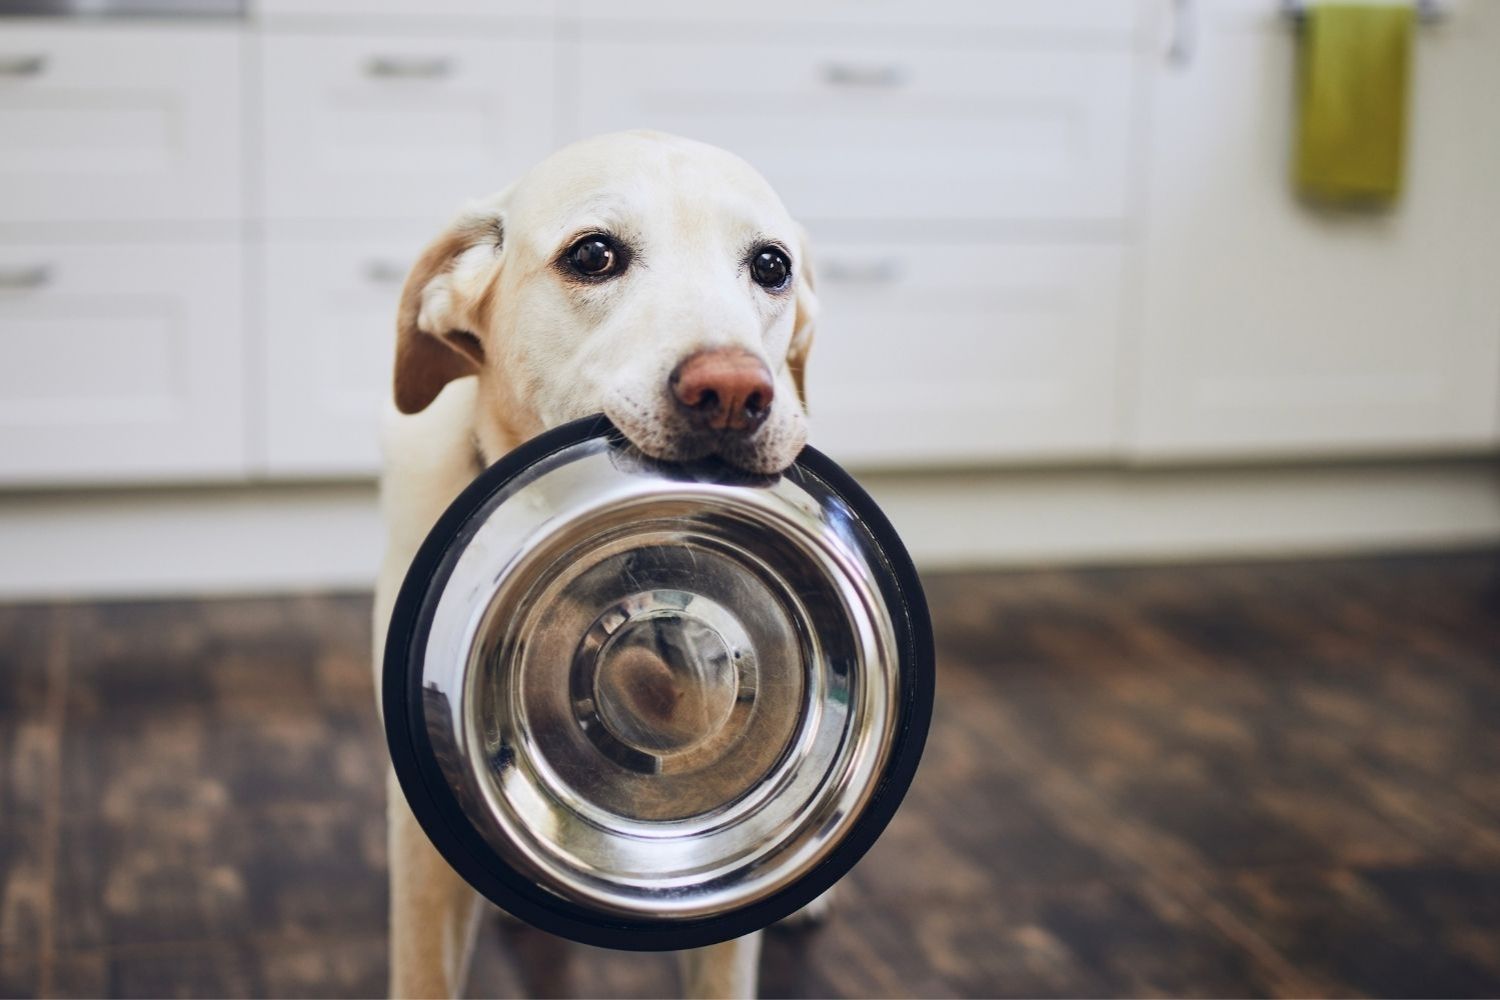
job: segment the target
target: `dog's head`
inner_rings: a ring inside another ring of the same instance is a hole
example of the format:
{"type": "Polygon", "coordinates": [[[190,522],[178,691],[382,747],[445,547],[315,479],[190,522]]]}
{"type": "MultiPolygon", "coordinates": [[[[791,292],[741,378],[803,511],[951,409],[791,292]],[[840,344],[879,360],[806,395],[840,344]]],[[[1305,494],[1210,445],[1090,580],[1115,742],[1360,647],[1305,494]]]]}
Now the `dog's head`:
{"type": "Polygon", "coordinates": [[[454,378],[476,373],[479,383],[478,432],[481,446],[490,459],[529,436],[574,418],[603,411],[637,447],[653,457],[682,461],[714,453],[750,472],[777,472],[791,464],[807,437],[801,383],[816,310],[805,238],[765,180],[744,162],[718,148],[658,133],[634,132],[603,136],[562,149],[502,193],[473,205],[425,250],[406,282],[399,311],[395,380],[396,405],[405,414],[422,410],[454,378]]]}

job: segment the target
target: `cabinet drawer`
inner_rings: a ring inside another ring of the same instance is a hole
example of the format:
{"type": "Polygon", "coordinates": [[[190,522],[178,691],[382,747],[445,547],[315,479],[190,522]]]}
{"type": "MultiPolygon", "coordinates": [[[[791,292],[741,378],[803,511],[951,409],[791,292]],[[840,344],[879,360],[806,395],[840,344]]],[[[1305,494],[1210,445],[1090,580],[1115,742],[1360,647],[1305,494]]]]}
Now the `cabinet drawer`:
{"type": "Polygon", "coordinates": [[[379,469],[378,422],[381,409],[390,395],[397,303],[407,270],[432,233],[424,230],[373,241],[308,243],[273,241],[264,247],[264,310],[267,384],[265,464],[269,472],[280,475],[344,475],[373,473],[379,469]]]}
{"type": "Polygon", "coordinates": [[[578,0],[579,13],[584,18],[615,21],[695,22],[759,27],[793,25],[850,28],[883,27],[895,28],[940,27],[964,30],[989,29],[1030,32],[1040,31],[1130,39],[1140,5],[1134,0],[927,0],[919,4],[906,0],[765,0],[757,4],[704,3],[699,0],[635,0],[627,5],[611,0],[578,0]]]}
{"type": "Polygon", "coordinates": [[[807,220],[1120,219],[1126,212],[1133,62],[1130,52],[1083,48],[1008,50],[922,46],[702,44],[611,41],[585,28],[580,60],[584,66],[629,66],[604,86],[574,97],[576,133],[584,135],[621,128],[656,128],[718,144],[739,153],[766,175],[794,213],[807,220]]]}
{"type": "Polygon", "coordinates": [[[234,219],[242,214],[241,162],[241,41],[234,29],[21,27],[7,25],[0,37],[0,218],[8,222],[234,219]]]}
{"type": "Polygon", "coordinates": [[[1123,252],[1105,247],[1023,247],[967,244],[926,246],[814,243],[821,313],[807,372],[813,443],[839,460],[865,466],[961,463],[1034,458],[1091,458],[1109,455],[1116,447],[1116,383],[1123,252]]]}
{"type": "Polygon", "coordinates": [[[511,18],[545,18],[553,16],[555,4],[552,0],[418,0],[253,0],[251,5],[257,17],[268,18],[295,17],[356,17],[361,19],[414,18],[429,22],[436,18],[467,18],[489,20],[511,18]]]}
{"type": "Polygon", "coordinates": [[[33,483],[167,479],[220,479],[244,474],[246,454],[242,404],[244,372],[240,249],[234,244],[196,244],[189,246],[143,245],[100,247],[48,245],[0,246],[0,481],[33,483]]]}
{"type": "Polygon", "coordinates": [[[277,219],[445,219],[467,200],[503,188],[551,149],[553,108],[545,94],[552,77],[553,53],[550,37],[485,39],[268,35],[263,41],[263,127],[266,213],[277,219]]]}

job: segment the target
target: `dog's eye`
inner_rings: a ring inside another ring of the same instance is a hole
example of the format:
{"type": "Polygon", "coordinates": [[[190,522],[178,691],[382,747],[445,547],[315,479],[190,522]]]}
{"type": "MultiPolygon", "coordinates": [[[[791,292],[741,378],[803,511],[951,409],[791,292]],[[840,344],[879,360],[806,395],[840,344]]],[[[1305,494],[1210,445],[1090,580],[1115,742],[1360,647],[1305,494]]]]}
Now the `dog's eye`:
{"type": "Polygon", "coordinates": [[[751,274],[756,283],[767,289],[776,290],[785,286],[791,274],[791,263],[783,252],[773,247],[765,247],[758,251],[751,260],[751,274]]]}
{"type": "Polygon", "coordinates": [[[622,271],[625,261],[625,255],[611,240],[604,236],[592,235],[579,240],[567,252],[566,259],[571,268],[581,275],[593,278],[607,277],[622,271]]]}

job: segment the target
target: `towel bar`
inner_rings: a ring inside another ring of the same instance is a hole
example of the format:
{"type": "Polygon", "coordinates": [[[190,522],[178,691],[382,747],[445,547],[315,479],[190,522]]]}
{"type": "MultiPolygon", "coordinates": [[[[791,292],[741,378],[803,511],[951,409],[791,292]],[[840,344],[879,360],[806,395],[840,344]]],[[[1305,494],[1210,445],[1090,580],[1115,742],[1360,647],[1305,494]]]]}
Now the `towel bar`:
{"type": "MultiPolygon", "coordinates": [[[[1414,0],[1415,7],[1418,19],[1423,22],[1433,22],[1441,19],[1448,13],[1447,4],[1441,0],[1414,0]]],[[[1297,20],[1304,18],[1308,4],[1306,0],[1282,0],[1281,9],[1283,14],[1297,20]]]]}

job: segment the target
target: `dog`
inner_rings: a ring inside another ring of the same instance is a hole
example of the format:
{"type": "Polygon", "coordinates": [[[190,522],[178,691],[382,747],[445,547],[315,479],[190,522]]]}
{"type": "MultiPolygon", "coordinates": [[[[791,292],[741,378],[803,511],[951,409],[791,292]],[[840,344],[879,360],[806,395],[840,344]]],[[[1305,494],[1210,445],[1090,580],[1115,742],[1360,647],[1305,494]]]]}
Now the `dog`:
{"type": "MultiPolygon", "coordinates": [[[[792,464],[808,436],[802,381],[818,308],[806,237],[767,182],[745,162],[718,148],[661,133],[627,131],[583,141],[556,152],[501,193],[471,204],[422,252],[403,287],[398,312],[392,406],[384,422],[381,500],[387,539],[374,602],[377,691],[383,640],[397,591],[417,547],[445,507],[482,469],[526,439],[570,420],[602,411],[640,452],[672,462],[715,454],[750,473],[775,474],[792,464]]],[[[456,996],[462,988],[482,902],[429,844],[390,773],[388,779],[391,939],[390,990],[394,997],[456,996]]],[[[684,991],[689,997],[754,996],[760,934],[680,954],[684,991]]]]}

